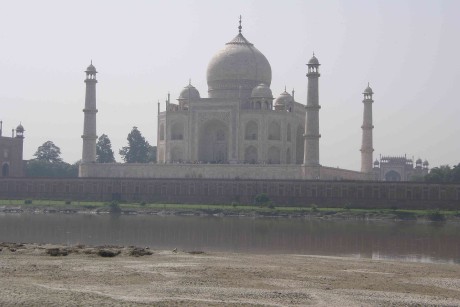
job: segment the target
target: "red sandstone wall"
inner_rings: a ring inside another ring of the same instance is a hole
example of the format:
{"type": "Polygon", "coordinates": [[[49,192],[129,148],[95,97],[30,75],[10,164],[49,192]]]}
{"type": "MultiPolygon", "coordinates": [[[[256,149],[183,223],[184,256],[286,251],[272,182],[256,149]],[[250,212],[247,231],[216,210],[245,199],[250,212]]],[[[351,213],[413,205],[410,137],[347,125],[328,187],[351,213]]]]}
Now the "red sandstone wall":
{"type": "Polygon", "coordinates": [[[310,206],[314,204],[320,207],[343,207],[347,205],[354,208],[387,208],[396,207],[400,209],[460,209],[460,185],[447,185],[401,182],[330,181],[278,180],[171,179],[74,178],[70,179],[44,178],[0,178],[0,199],[37,199],[110,201],[114,199],[133,202],[193,203],[214,204],[229,204],[233,202],[245,204],[253,204],[256,195],[263,193],[267,194],[274,203],[279,206],[285,205],[310,206]]]}

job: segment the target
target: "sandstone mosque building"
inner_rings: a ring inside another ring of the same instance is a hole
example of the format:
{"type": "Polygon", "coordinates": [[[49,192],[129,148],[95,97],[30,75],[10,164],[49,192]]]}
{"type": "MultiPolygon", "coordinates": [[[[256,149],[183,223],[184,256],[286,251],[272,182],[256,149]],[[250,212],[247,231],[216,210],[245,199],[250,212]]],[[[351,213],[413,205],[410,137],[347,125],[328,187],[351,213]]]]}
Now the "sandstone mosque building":
{"type": "Polygon", "coordinates": [[[290,94],[286,90],[275,99],[270,88],[272,73],[269,61],[258,49],[243,36],[240,17],[238,34],[216,53],[209,63],[207,70],[208,98],[203,98],[200,93],[190,82],[181,92],[176,103],[172,103],[168,94],[165,111],[161,112],[158,103],[157,138],[157,163],[145,164],[96,163],[96,82],[96,68],[91,64],[86,71],[86,93],[84,113],[83,151],[79,177],[183,178],[274,179],[367,180],[379,179],[381,172],[378,163],[373,164],[372,114],[373,92],[369,85],[364,91],[364,112],[362,129],[361,172],[323,166],[320,164],[319,143],[320,139],[319,122],[320,105],[318,88],[320,63],[314,54],[307,64],[308,93],[306,106],[295,100],[294,91],[290,94]]]}

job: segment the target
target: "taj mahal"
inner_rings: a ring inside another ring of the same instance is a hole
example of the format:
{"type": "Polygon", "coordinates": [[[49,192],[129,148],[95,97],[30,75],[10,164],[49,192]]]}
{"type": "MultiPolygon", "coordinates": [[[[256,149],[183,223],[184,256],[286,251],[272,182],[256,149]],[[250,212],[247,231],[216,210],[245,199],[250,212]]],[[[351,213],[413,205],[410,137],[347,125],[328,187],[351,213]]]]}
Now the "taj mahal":
{"type": "Polygon", "coordinates": [[[204,97],[190,82],[181,92],[176,102],[172,102],[168,93],[165,110],[161,111],[158,102],[157,133],[157,163],[142,164],[130,163],[96,163],[96,113],[96,96],[97,72],[92,63],[86,70],[86,96],[85,100],[82,160],[79,172],[79,177],[171,178],[286,179],[355,180],[376,180],[383,176],[378,161],[373,161],[373,130],[372,117],[373,91],[368,85],[363,92],[363,112],[361,158],[361,171],[354,171],[320,165],[319,143],[321,138],[319,120],[320,107],[319,94],[320,62],[314,54],[307,64],[307,100],[305,105],[295,100],[295,93],[285,91],[275,98],[271,89],[272,71],[269,61],[256,47],[242,35],[241,17],[237,35],[212,57],[207,68],[208,97],[204,97]]]}

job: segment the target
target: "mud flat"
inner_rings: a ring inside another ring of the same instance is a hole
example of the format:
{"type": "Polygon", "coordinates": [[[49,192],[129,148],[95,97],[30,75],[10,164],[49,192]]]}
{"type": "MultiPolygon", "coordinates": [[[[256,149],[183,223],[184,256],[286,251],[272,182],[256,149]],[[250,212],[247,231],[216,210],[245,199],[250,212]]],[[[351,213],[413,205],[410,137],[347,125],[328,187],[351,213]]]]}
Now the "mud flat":
{"type": "Polygon", "coordinates": [[[0,247],[0,305],[55,306],[255,306],[263,305],[282,306],[460,306],[460,265],[405,262],[319,256],[242,254],[193,251],[162,251],[143,248],[112,246],[91,247],[87,246],[66,246],[2,243],[0,247]]]}

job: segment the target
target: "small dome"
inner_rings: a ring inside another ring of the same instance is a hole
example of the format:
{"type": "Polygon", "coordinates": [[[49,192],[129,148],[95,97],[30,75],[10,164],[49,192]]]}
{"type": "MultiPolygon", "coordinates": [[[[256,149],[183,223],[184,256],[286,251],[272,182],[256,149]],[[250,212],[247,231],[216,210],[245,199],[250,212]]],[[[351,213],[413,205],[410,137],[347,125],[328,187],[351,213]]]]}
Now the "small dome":
{"type": "Polygon", "coordinates": [[[293,102],[293,99],[291,95],[285,90],[284,92],[280,94],[280,96],[276,98],[275,103],[275,105],[286,105],[293,102]]]}
{"type": "Polygon", "coordinates": [[[416,161],[416,164],[422,164],[422,159],[418,158],[416,161]]]}
{"type": "Polygon", "coordinates": [[[97,73],[95,66],[94,67],[91,60],[91,64],[87,67],[86,72],[92,72],[97,73]]]}
{"type": "Polygon", "coordinates": [[[379,164],[380,164],[378,160],[375,160],[373,164],[375,165],[373,166],[379,166],[379,164]]]}
{"type": "Polygon", "coordinates": [[[20,132],[21,133],[25,131],[24,126],[23,128],[22,124],[19,124],[16,129],[16,132],[20,132]]]}
{"type": "Polygon", "coordinates": [[[369,82],[368,85],[366,89],[364,90],[363,94],[373,94],[372,88],[369,86],[369,82]]]}
{"type": "Polygon", "coordinates": [[[315,56],[314,53],[312,57],[309,61],[308,64],[309,65],[320,65],[318,60],[315,56]]]}
{"type": "Polygon", "coordinates": [[[261,83],[252,90],[251,94],[251,98],[270,98],[272,99],[273,97],[271,89],[265,84],[263,83],[261,83]]]}
{"type": "Polygon", "coordinates": [[[429,164],[427,160],[426,159],[423,163],[424,166],[428,166],[429,164]]]}
{"type": "Polygon", "coordinates": [[[190,97],[190,100],[196,100],[200,99],[200,95],[199,92],[193,85],[189,84],[182,90],[179,96],[179,99],[182,100],[188,100],[190,97]]]}

